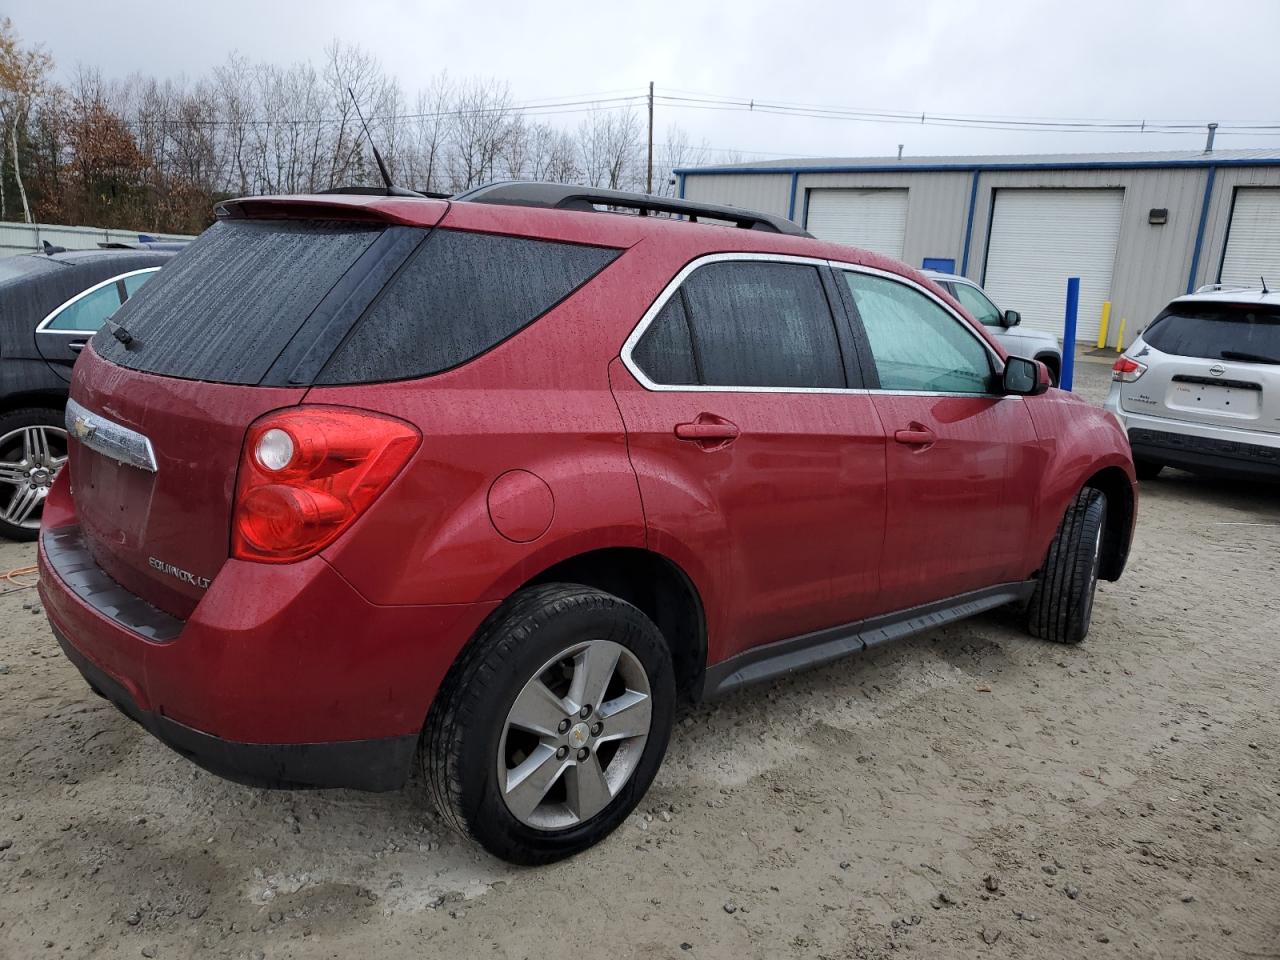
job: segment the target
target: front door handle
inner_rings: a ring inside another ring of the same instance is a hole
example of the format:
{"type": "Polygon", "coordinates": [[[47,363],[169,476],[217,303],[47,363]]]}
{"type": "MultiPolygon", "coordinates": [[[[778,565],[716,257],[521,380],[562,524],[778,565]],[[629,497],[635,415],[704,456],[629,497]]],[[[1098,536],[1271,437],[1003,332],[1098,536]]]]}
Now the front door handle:
{"type": "Polygon", "coordinates": [[[708,413],[703,413],[690,422],[676,424],[673,435],[678,439],[695,443],[704,450],[719,449],[733,442],[739,435],[739,429],[734,423],[716,415],[708,413]]]}
{"type": "Polygon", "coordinates": [[[936,440],[936,435],[931,429],[919,424],[912,424],[910,428],[897,430],[894,435],[895,441],[904,445],[925,446],[933,444],[936,440]]]}

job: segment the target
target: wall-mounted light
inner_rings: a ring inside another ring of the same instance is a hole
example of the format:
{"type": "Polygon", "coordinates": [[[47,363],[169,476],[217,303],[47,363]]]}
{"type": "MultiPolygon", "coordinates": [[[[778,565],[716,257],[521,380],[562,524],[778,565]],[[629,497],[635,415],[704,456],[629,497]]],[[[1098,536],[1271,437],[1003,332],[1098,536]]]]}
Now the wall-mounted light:
{"type": "Polygon", "coordinates": [[[1152,225],[1165,225],[1168,221],[1168,208],[1150,208],[1148,216],[1148,223],[1152,225]]]}

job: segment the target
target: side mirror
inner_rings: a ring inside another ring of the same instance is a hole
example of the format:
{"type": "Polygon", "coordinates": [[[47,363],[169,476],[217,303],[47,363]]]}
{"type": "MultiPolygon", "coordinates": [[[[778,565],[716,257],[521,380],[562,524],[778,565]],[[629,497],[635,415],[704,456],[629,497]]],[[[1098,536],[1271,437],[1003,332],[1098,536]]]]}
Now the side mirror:
{"type": "Polygon", "coordinates": [[[1001,325],[1006,328],[1010,328],[1020,325],[1021,321],[1021,317],[1019,312],[1008,308],[1004,313],[1001,320],[1001,325]]]}
{"type": "Polygon", "coordinates": [[[1050,373],[1045,363],[1025,358],[1010,356],[1006,362],[1003,374],[1003,392],[1008,395],[1035,396],[1045,393],[1052,382],[1050,373]]]}

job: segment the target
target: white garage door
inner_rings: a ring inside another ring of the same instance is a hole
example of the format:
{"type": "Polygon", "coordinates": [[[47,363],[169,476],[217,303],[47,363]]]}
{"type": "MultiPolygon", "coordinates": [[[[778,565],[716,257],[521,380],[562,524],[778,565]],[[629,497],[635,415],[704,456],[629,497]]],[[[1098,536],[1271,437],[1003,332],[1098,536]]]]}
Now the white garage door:
{"type": "Polygon", "coordinates": [[[811,189],[808,195],[807,229],[817,238],[846,244],[898,259],[903,256],[908,200],[908,191],[904,189],[811,189]]]}
{"type": "Polygon", "coordinates": [[[1270,289],[1280,289],[1280,188],[1240,188],[1236,191],[1223,263],[1219,279],[1224,284],[1258,287],[1264,276],[1270,289]]]}
{"type": "Polygon", "coordinates": [[[1020,311],[1025,326],[1052,332],[1059,337],[1063,335],[1067,279],[1080,277],[1080,295],[1077,319],[1077,341],[1096,341],[1102,303],[1110,298],[1112,275],[1120,229],[1123,193],[1120,189],[1044,189],[1000,189],[996,191],[983,287],[1001,308],[1020,311]]]}

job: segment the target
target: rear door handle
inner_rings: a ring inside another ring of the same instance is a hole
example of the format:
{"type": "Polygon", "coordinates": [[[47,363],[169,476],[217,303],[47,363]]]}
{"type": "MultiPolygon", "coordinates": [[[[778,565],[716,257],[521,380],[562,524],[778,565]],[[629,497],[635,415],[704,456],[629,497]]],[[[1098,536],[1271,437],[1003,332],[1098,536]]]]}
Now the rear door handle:
{"type": "Polygon", "coordinates": [[[911,429],[898,429],[894,435],[894,440],[900,444],[926,446],[936,442],[936,436],[933,431],[920,425],[913,425],[911,429]]]}
{"type": "Polygon", "coordinates": [[[674,434],[677,439],[693,442],[705,450],[717,449],[726,446],[738,437],[740,431],[736,424],[713,414],[701,413],[694,421],[677,424],[674,428],[674,434]]]}
{"type": "Polygon", "coordinates": [[[71,352],[79,354],[87,344],[87,340],[78,340],[76,341],[72,341],[68,344],[68,348],[71,352]]]}

